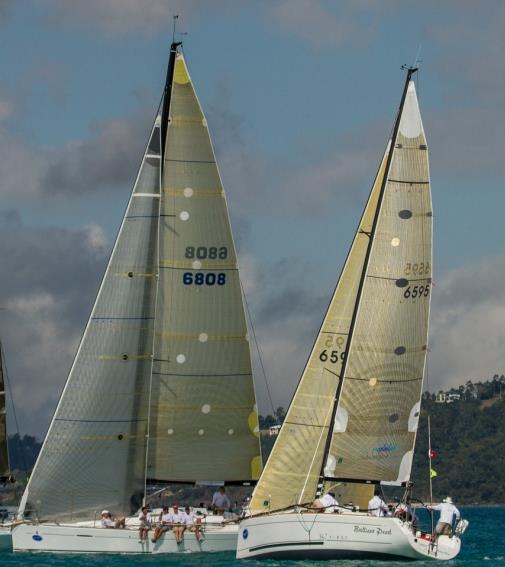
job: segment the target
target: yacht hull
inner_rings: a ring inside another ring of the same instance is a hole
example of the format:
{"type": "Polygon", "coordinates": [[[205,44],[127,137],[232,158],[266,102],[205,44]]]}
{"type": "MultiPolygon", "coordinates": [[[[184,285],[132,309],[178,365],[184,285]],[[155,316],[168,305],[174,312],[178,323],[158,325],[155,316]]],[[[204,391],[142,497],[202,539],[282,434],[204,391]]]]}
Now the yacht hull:
{"type": "Polygon", "coordinates": [[[265,515],[245,519],[240,523],[237,548],[237,559],[266,557],[280,559],[342,559],[340,558],[416,559],[448,560],[454,558],[460,551],[460,540],[456,537],[440,536],[434,547],[426,537],[421,537],[420,533],[414,534],[411,525],[395,518],[380,518],[358,513],[340,514],[319,514],[290,512],[265,515]]]}
{"type": "Polygon", "coordinates": [[[12,551],[12,540],[11,529],[6,527],[0,527],[0,552],[5,551],[12,551]]]}
{"type": "Polygon", "coordinates": [[[62,552],[71,553],[97,553],[160,554],[198,552],[218,552],[235,550],[237,543],[238,524],[228,524],[221,526],[214,526],[204,531],[205,538],[201,543],[196,540],[194,533],[185,532],[183,543],[177,544],[172,532],[166,532],[154,545],[149,538],[143,543],[139,542],[138,528],[130,527],[123,529],[106,529],[88,526],[47,524],[21,524],[12,529],[12,544],[14,551],[62,552]]]}

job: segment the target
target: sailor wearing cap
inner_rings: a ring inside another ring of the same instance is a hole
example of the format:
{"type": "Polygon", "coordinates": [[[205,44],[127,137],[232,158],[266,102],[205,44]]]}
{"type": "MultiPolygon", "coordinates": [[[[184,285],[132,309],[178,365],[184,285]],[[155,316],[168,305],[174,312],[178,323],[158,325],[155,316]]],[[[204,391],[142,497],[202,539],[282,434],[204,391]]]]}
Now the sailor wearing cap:
{"type": "Polygon", "coordinates": [[[125,528],[125,518],[114,519],[111,514],[108,510],[103,510],[101,513],[101,528],[125,528]]]}
{"type": "Polygon", "coordinates": [[[436,525],[433,536],[435,539],[440,535],[451,535],[454,521],[454,516],[458,521],[460,518],[460,513],[456,506],[454,505],[451,497],[447,496],[441,503],[435,506],[427,506],[427,510],[435,510],[440,512],[440,517],[436,525]]]}

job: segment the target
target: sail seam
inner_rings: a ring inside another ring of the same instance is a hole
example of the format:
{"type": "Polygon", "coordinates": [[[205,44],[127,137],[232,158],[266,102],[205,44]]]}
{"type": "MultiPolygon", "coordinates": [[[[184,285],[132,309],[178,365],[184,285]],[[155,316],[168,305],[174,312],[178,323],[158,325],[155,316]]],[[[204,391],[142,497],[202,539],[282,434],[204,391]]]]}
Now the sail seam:
{"type": "Polygon", "coordinates": [[[388,182],[393,183],[405,184],[414,185],[412,184],[419,185],[429,185],[429,181],[408,180],[406,180],[388,179],[388,182]]]}
{"type": "Polygon", "coordinates": [[[212,164],[216,164],[216,162],[212,160],[191,160],[173,159],[165,158],[165,161],[171,162],[184,163],[199,163],[212,164]]]}
{"type": "Polygon", "coordinates": [[[55,421],[73,422],[88,423],[127,423],[144,422],[148,420],[144,419],[122,420],[101,420],[81,419],[56,418],[55,421]]]}
{"type": "MultiPolygon", "coordinates": [[[[244,376],[251,376],[253,373],[242,373],[220,374],[205,374],[201,373],[195,374],[168,373],[160,372],[153,372],[153,374],[160,375],[169,376],[192,377],[221,377],[244,376]]],[[[165,361],[168,362],[170,361],[165,361]]]]}

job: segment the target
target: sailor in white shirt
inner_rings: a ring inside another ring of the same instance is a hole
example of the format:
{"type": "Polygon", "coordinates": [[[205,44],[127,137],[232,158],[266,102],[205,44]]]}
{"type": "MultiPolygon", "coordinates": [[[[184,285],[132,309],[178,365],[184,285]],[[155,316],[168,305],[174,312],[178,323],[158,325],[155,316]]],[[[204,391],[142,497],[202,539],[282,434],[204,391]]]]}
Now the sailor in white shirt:
{"type": "Polygon", "coordinates": [[[158,523],[151,540],[154,544],[160,538],[163,533],[171,529],[171,515],[169,511],[169,506],[164,506],[159,516],[158,523]]]}
{"type": "Polygon", "coordinates": [[[435,506],[427,506],[427,510],[435,510],[440,512],[440,517],[436,525],[434,535],[436,538],[440,535],[451,535],[454,519],[459,520],[460,518],[460,513],[456,506],[453,505],[452,498],[448,496],[439,504],[435,506]]]}
{"type": "Polygon", "coordinates": [[[202,520],[203,518],[200,512],[197,514],[191,511],[190,507],[186,505],[185,510],[186,528],[191,531],[195,533],[196,540],[200,542],[204,539],[202,532],[202,520]]]}
{"type": "Polygon", "coordinates": [[[214,512],[218,514],[223,514],[225,510],[229,510],[231,507],[231,503],[227,495],[226,495],[224,486],[221,486],[218,491],[215,492],[212,499],[211,507],[214,512]]]}
{"type": "Polygon", "coordinates": [[[314,501],[312,507],[320,511],[327,513],[333,513],[338,512],[338,503],[336,499],[334,493],[329,492],[314,501]]]}
{"type": "Polygon", "coordinates": [[[184,512],[180,511],[177,504],[172,504],[173,511],[170,515],[170,520],[176,541],[177,545],[183,542],[183,535],[186,528],[186,516],[184,512]]]}
{"type": "Polygon", "coordinates": [[[147,538],[148,532],[151,527],[151,515],[148,511],[148,508],[145,506],[143,506],[140,513],[138,517],[139,523],[139,541],[140,543],[144,542],[147,538]]]}
{"type": "Polygon", "coordinates": [[[368,513],[373,516],[382,517],[388,515],[388,507],[384,501],[381,497],[381,493],[379,488],[376,488],[374,492],[374,497],[369,501],[368,506],[368,513]]]}
{"type": "Polygon", "coordinates": [[[101,514],[101,528],[125,528],[125,518],[113,519],[111,513],[107,510],[103,510],[101,514]]]}

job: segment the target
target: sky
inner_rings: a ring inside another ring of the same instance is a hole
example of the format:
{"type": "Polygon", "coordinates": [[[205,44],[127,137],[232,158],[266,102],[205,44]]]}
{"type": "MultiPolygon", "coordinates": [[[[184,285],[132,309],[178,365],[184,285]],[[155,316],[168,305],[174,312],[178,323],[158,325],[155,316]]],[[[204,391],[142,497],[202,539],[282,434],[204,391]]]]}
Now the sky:
{"type": "MultiPolygon", "coordinates": [[[[212,0],[0,0],[0,266],[0,332],[21,433],[44,436],[88,317],[123,214],[163,87],[174,14],[180,14],[178,25],[188,66],[208,121],[226,191],[248,305],[275,407],[286,406],[302,371],[358,223],[397,111],[404,79],[403,64],[413,64],[421,47],[417,90],[429,145],[434,211],[434,276],[427,381],[430,391],[505,374],[505,260],[503,228],[505,161],[505,38],[505,4],[498,0],[425,0],[421,3],[398,0],[212,0]]],[[[271,412],[257,352],[253,352],[260,413],[271,412]]]]}

